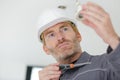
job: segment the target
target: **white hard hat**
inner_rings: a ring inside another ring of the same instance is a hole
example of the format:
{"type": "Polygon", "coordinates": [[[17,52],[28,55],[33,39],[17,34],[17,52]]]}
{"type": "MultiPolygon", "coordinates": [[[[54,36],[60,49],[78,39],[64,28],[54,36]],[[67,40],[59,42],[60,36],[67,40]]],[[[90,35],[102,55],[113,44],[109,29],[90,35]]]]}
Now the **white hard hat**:
{"type": "Polygon", "coordinates": [[[74,19],[69,17],[68,15],[71,13],[67,13],[65,10],[57,8],[56,8],[54,9],[49,9],[43,12],[40,16],[38,20],[38,37],[40,40],[41,41],[40,37],[43,31],[44,31],[50,27],[58,23],[66,21],[70,21],[74,23],[76,23],[74,19]]]}

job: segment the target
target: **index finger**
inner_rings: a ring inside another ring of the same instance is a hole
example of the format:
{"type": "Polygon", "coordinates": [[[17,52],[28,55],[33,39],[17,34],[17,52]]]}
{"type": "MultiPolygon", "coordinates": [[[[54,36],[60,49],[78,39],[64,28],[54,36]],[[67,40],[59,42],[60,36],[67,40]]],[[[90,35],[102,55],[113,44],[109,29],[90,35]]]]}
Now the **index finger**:
{"type": "Polygon", "coordinates": [[[91,2],[88,2],[84,5],[82,6],[87,10],[91,11],[100,15],[101,15],[101,16],[106,14],[106,12],[102,7],[95,3],[91,2]]]}

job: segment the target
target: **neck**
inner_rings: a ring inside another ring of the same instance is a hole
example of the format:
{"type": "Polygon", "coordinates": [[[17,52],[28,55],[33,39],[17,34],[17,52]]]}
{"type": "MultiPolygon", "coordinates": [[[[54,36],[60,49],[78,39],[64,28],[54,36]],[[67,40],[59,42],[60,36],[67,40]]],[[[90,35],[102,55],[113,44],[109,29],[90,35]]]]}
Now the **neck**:
{"type": "Polygon", "coordinates": [[[81,56],[82,52],[82,51],[75,53],[68,58],[64,59],[65,60],[57,61],[61,64],[68,64],[72,63],[77,60],[79,60],[77,59],[81,56]]]}

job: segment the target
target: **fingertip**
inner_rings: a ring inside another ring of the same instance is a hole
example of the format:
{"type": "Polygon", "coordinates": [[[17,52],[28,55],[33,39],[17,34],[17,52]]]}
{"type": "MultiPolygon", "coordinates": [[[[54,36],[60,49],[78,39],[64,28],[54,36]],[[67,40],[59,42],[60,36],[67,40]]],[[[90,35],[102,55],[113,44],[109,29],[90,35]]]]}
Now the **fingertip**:
{"type": "Polygon", "coordinates": [[[58,63],[49,64],[52,66],[56,66],[60,64],[58,63]]]}

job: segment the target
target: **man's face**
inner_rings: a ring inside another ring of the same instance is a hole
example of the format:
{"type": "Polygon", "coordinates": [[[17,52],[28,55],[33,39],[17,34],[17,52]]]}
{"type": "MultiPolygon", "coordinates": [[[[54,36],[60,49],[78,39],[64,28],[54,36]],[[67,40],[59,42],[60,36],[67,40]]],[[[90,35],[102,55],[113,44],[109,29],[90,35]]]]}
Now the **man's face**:
{"type": "Polygon", "coordinates": [[[44,34],[44,39],[45,43],[43,47],[44,47],[44,49],[47,54],[51,54],[55,59],[56,57],[57,62],[58,61],[64,60],[74,55],[79,52],[80,47],[79,42],[81,41],[81,37],[80,34],[75,32],[71,26],[70,23],[64,22],[60,23],[59,23],[51,27],[45,31],[44,30],[43,36],[44,34]]]}

